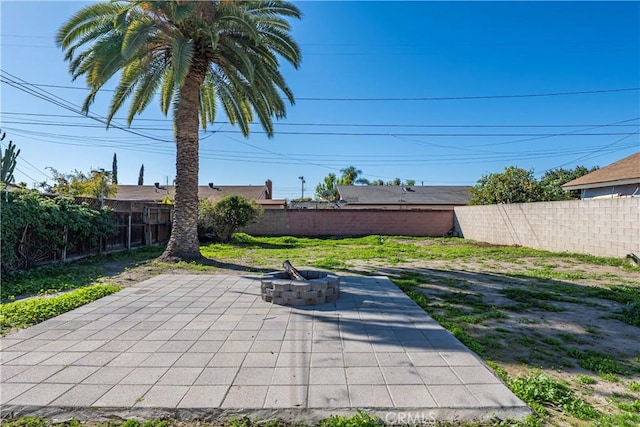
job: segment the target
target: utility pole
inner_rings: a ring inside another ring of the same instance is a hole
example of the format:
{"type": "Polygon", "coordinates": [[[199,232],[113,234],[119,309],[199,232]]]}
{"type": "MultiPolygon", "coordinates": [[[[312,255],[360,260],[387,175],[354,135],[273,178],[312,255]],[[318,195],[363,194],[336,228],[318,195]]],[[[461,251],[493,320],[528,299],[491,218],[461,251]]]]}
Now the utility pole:
{"type": "Polygon", "coordinates": [[[301,202],[304,198],[304,185],[306,181],[305,182],[304,176],[300,176],[298,177],[301,181],[301,202]]]}

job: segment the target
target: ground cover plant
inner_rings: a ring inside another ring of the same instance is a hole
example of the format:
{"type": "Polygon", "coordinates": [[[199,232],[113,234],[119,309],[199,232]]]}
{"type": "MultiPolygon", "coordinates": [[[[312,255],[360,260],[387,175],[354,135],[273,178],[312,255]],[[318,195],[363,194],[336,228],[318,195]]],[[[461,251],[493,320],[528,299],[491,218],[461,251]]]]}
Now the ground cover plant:
{"type": "MultiPolygon", "coordinates": [[[[519,423],[496,421],[485,425],[521,425],[631,426],[640,425],[640,356],[638,308],[640,304],[640,269],[626,260],[541,251],[522,247],[495,246],[456,238],[420,238],[377,236],[341,238],[254,237],[236,233],[230,243],[202,245],[201,250],[210,262],[167,264],[152,260],[160,251],[143,254],[120,274],[108,277],[109,282],[121,286],[127,286],[158,273],[237,274],[256,274],[281,268],[282,261],[288,259],[299,268],[320,268],[342,274],[386,275],[434,318],[486,361],[513,391],[536,410],[538,415],[519,423]]],[[[85,267],[106,268],[112,273],[127,262],[104,259],[85,267]]],[[[330,425],[357,425],[354,420],[335,418],[330,425]]]]}

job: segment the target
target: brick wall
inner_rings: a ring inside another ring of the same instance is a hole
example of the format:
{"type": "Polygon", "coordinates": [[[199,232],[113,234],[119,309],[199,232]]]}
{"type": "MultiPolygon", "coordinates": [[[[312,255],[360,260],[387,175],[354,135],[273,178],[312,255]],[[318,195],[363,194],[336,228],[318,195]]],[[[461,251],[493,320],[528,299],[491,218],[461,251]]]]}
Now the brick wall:
{"type": "Polygon", "coordinates": [[[615,198],[609,199],[498,205],[455,207],[455,215],[456,231],[465,238],[496,244],[517,245],[553,251],[563,251],[601,256],[623,257],[632,252],[640,256],[640,198],[615,198]]]}
{"type": "Polygon", "coordinates": [[[246,227],[243,231],[255,235],[328,236],[361,235],[377,234],[384,235],[431,236],[443,236],[453,228],[453,210],[355,210],[298,209],[294,210],[265,210],[264,216],[260,222],[246,227]]]}

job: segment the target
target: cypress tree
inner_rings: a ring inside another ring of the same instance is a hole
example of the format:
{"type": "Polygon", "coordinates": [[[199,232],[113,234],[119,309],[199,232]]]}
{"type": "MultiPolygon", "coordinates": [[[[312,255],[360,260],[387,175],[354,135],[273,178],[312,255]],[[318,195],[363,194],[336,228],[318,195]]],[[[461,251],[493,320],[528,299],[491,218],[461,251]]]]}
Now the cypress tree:
{"type": "Polygon", "coordinates": [[[112,180],[113,184],[118,184],[117,165],[117,156],[115,152],[113,156],[112,167],[112,180]]]}
{"type": "Polygon", "coordinates": [[[143,185],[144,177],[144,164],[142,164],[139,172],[138,183],[138,185],[143,185]]]}

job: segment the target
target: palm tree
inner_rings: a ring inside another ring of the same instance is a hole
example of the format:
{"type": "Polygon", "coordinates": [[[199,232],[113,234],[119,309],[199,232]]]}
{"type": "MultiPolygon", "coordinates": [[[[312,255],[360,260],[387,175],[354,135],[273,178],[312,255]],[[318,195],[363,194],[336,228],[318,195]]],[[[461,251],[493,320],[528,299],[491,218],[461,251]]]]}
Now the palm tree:
{"type": "Polygon", "coordinates": [[[172,109],[177,150],[175,206],[171,238],[161,260],[197,259],[201,257],[197,237],[199,128],[214,122],[218,107],[222,107],[229,121],[238,125],[244,135],[248,137],[250,124],[256,114],[268,136],[273,136],[273,118],[285,118],[286,106],[281,94],[293,105],[293,95],[280,72],[279,56],[297,68],[301,60],[300,49],[291,36],[288,18],[300,18],[300,11],[291,3],[274,0],[158,1],[115,0],[92,4],[80,10],[59,29],[56,41],[65,51],[65,59],[69,61],[72,78],[85,76],[90,92],[82,107],[87,112],[99,89],[115,75],[119,73],[119,81],[107,115],[107,126],[125,101],[130,98],[128,123],[146,108],[156,92],[160,92],[161,109],[165,115],[172,109]]]}

